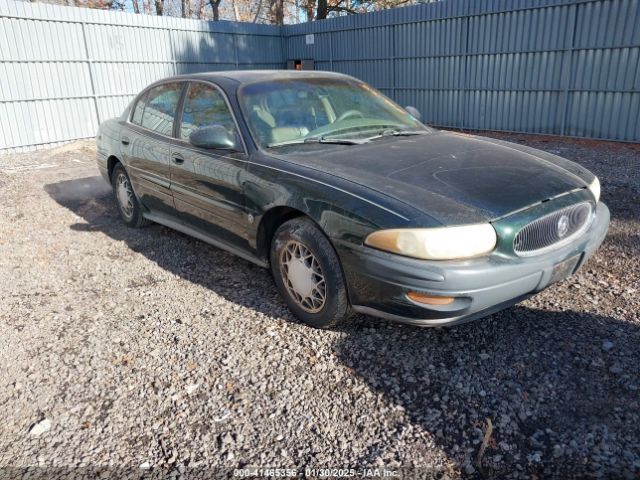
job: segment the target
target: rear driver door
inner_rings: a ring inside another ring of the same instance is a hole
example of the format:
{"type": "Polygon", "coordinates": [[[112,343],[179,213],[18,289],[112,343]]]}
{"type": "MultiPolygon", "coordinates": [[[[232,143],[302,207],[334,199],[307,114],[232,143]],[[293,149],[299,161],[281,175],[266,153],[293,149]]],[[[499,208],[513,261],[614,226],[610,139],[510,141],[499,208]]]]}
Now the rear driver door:
{"type": "Polygon", "coordinates": [[[170,188],[170,173],[171,165],[170,156],[177,111],[185,82],[169,82],[152,87],[142,95],[136,104],[127,129],[122,129],[122,149],[134,190],[141,201],[152,213],[174,215],[175,210],[170,188]]]}

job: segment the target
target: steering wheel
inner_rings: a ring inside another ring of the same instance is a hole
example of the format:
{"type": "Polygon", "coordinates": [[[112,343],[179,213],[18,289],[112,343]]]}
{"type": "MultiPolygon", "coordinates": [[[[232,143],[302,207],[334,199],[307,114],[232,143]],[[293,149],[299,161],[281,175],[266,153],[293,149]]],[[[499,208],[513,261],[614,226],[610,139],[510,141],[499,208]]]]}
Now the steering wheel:
{"type": "Polygon", "coordinates": [[[352,117],[357,117],[364,118],[364,116],[361,111],[355,110],[347,110],[339,116],[336,120],[336,122],[342,121],[352,117]]]}

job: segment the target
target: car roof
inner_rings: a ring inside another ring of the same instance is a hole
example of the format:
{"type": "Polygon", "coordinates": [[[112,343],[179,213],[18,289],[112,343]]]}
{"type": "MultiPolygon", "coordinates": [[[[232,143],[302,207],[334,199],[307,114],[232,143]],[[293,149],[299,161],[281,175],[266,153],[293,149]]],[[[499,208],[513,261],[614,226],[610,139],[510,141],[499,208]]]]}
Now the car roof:
{"type": "Polygon", "coordinates": [[[213,81],[222,79],[235,81],[240,84],[245,84],[254,83],[260,81],[272,81],[302,78],[331,78],[354,79],[351,77],[340,73],[321,71],[278,70],[238,70],[234,71],[215,71],[198,73],[173,77],[177,80],[181,80],[196,79],[213,81]]]}

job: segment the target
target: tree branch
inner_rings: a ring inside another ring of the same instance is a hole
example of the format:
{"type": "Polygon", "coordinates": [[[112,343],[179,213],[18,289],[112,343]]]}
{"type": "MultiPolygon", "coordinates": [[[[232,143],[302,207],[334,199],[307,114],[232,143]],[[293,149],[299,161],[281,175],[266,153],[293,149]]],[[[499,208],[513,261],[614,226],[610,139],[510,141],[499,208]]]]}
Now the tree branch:
{"type": "Polygon", "coordinates": [[[345,7],[339,5],[335,5],[328,8],[329,12],[333,11],[340,12],[346,12],[350,14],[357,14],[358,12],[351,8],[345,7]]]}

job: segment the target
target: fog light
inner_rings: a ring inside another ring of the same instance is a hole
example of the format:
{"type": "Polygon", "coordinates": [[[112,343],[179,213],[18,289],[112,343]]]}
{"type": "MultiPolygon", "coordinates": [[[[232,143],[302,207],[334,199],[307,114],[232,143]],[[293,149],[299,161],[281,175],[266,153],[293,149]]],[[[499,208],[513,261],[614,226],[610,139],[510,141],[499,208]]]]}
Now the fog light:
{"type": "Polygon", "coordinates": [[[419,303],[431,305],[448,305],[454,302],[454,297],[439,296],[429,295],[424,293],[416,292],[410,292],[406,294],[408,298],[413,301],[419,303]]]}

